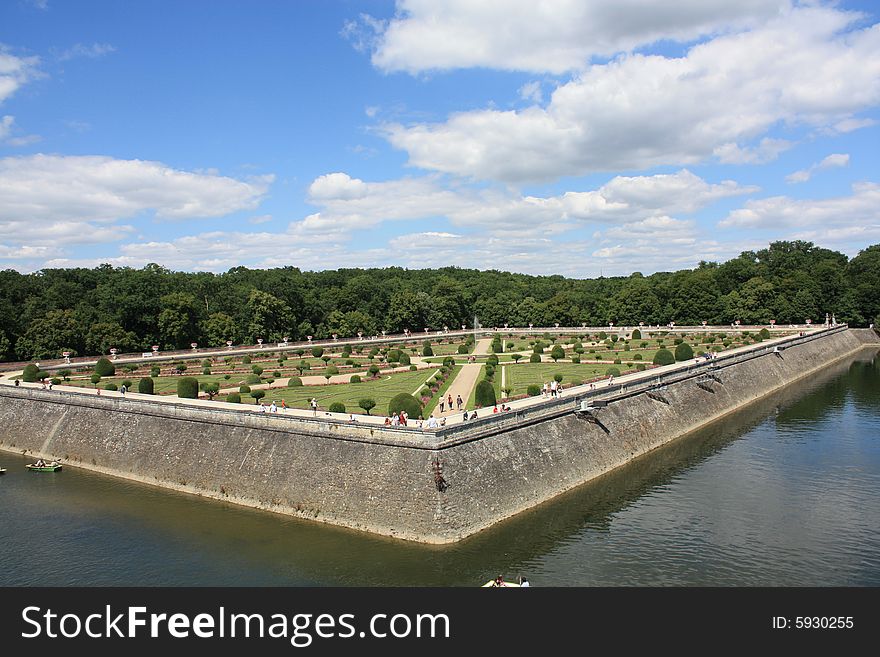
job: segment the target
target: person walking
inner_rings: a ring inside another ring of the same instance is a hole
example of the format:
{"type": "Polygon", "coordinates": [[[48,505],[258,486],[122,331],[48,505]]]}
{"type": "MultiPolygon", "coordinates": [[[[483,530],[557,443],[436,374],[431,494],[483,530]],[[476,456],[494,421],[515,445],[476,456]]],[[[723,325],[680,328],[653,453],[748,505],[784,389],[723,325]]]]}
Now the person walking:
{"type": "Polygon", "coordinates": [[[440,413],[443,413],[445,409],[445,399],[441,396],[439,403],[439,409],[440,413]]]}
{"type": "Polygon", "coordinates": [[[318,404],[316,398],[312,398],[310,401],[310,405],[313,411],[313,415],[317,416],[317,412],[318,404]]]}
{"type": "Polygon", "coordinates": [[[457,395],[456,402],[457,410],[461,410],[463,403],[463,401],[460,395],[457,395]]]}
{"type": "Polygon", "coordinates": [[[452,411],[453,407],[453,399],[450,393],[447,398],[447,406],[450,412],[452,411]]]}

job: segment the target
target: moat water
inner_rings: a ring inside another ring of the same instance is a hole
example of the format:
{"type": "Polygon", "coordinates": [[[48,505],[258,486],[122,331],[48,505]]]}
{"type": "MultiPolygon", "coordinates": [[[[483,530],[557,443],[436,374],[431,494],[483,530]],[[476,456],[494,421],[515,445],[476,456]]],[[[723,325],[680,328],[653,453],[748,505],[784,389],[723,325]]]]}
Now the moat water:
{"type": "Polygon", "coordinates": [[[23,467],[31,459],[0,451],[0,466],[9,470],[0,479],[0,585],[14,585],[419,586],[474,586],[502,573],[508,579],[526,575],[534,586],[674,586],[678,585],[879,586],[880,576],[880,353],[866,350],[807,381],[789,387],[602,478],[455,545],[438,547],[401,542],[185,495],[69,467],[55,474],[29,473],[23,467]]]}

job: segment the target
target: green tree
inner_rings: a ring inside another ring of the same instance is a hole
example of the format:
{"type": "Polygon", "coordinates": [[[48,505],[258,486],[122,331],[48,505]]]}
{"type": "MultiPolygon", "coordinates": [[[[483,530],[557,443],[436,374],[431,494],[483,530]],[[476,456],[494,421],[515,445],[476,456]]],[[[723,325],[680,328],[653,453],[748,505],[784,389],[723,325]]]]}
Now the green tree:
{"type": "Polygon", "coordinates": [[[555,344],[551,350],[550,356],[556,363],[560,358],[564,358],[564,350],[561,345],[555,344]]]}
{"type": "Polygon", "coordinates": [[[361,408],[365,411],[367,415],[370,415],[370,410],[376,406],[375,400],[371,398],[364,398],[359,400],[358,405],[361,408]]]}
{"type": "Polygon", "coordinates": [[[493,383],[485,379],[478,382],[475,388],[475,402],[477,406],[484,407],[493,406],[496,404],[496,400],[493,383]]]}
{"type": "Polygon", "coordinates": [[[94,367],[94,372],[102,377],[113,376],[116,370],[115,366],[108,358],[99,358],[94,367]]]}
{"type": "Polygon", "coordinates": [[[675,360],[680,362],[691,359],[695,356],[692,348],[687,342],[683,342],[676,346],[674,354],[675,360]]]}
{"type": "Polygon", "coordinates": [[[410,418],[417,419],[421,414],[421,404],[415,397],[407,393],[399,393],[390,400],[388,414],[392,415],[404,410],[410,418]]]}
{"type": "Polygon", "coordinates": [[[216,312],[211,314],[201,323],[201,331],[205,338],[208,345],[213,347],[224,346],[228,340],[232,340],[234,343],[239,341],[239,332],[234,319],[229,315],[223,312],[216,312]]]}
{"type": "Polygon", "coordinates": [[[78,351],[82,349],[83,340],[81,326],[72,310],[53,310],[46,313],[44,317],[40,317],[32,321],[25,332],[15,343],[15,348],[19,358],[25,360],[59,357],[66,347],[72,347],[78,351]]]}

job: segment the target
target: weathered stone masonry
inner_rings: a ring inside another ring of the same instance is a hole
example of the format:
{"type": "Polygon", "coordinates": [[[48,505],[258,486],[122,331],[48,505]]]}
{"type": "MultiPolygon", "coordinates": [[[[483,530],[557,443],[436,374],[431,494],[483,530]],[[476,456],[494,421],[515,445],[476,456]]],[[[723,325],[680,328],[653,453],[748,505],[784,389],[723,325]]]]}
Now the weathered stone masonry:
{"type": "Polygon", "coordinates": [[[143,399],[94,396],[29,388],[0,387],[0,448],[63,460],[68,464],[178,490],[405,539],[435,543],[456,541],[591,479],[862,348],[879,343],[873,331],[839,330],[787,341],[778,355],[763,347],[745,355],[718,359],[704,366],[639,385],[596,391],[595,398],[608,404],[587,415],[574,412],[581,400],[574,395],[532,408],[430,433],[249,413],[154,402],[143,399]]]}

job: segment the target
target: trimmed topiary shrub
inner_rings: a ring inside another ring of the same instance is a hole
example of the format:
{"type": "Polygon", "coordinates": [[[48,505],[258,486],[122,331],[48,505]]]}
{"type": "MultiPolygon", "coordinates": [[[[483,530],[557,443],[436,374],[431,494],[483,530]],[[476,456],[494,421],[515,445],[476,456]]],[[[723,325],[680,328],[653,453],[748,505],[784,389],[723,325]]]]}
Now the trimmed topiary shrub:
{"type": "Polygon", "coordinates": [[[541,394],[541,387],[537,384],[530,384],[527,388],[527,392],[528,396],[536,396],[541,394]]]}
{"type": "Polygon", "coordinates": [[[112,383],[107,383],[102,387],[106,390],[110,391],[114,391],[118,390],[118,386],[116,384],[112,383]]]}
{"type": "Polygon", "coordinates": [[[495,354],[491,355],[487,358],[487,365],[495,367],[497,367],[499,363],[499,359],[495,354]]]}
{"type": "Polygon", "coordinates": [[[656,352],[653,360],[653,364],[658,365],[669,365],[675,363],[675,358],[673,354],[668,349],[662,348],[656,352]]]}
{"type": "Polygon", "coordinates": [[[693,350],[689,344],[685,343],[681,343],[676,347],[674,356],[676,361],[682,361],[691,359],[695,356],[693,350]]]}
{"type": "Polygon", "coordinates": [[[252,372],[257,375],[261,375],[264,371],[264,368],[257,364],[253,364],[255,365],[252,365],[252,372]]]}
{"type": "Polygon", "coordinates": [[[409,417],[415,419],[420,416],[422,409],[420,402],[413,396],[407,393],[400,393],[390,400],[388,409],[389,415],[398,413],[402,410],[406,412],[409,417]]]}
{"type": "Polygon", "coordinates": [[[258,375],[254,374],[252,374],[247,376],[245,380],[247,384],[252,385],[261,383],[261,379],[258,375]]]}
{"type": "Polygon", "coordinates": [[[226,402],[233,403],[241,403],[241,397],[239,393],[233,393],[228,394],[225,399],[226,402]]]}
{"type": "Polygon", "coordinates": [[[251,392],[250,391],[250,396],[258,403],[264,396],[265,398],[265,391],[261,390],[255,390],[251,392]]]}
{"type": "Polygon", "coordinates": [[[330,405],[328,410],[333,413],[346,413],[346,408],[343,402],[334,402],[330,404],[330,405]]]}
{"type": "Polygon", "coordinates": [[[322,347],[317,346],[313,346],[315,347],[312,347],[311,352],[314,358],[319,358],[323,355],[324,351],[322,347]]]}
{"type": "Polygon", "coordinates": [[[416,365],[410,365],[409,368],[410,371],[415,371],[418,369],[416,365]]]}
{"type": "Polygon", "coordinates": [[[643,355],[639,353],[637,353],[632,356],[633,360],[643,360],[643,355]]]}
{"type": "Polygon", "coordinates": [[[646,364],[642,363],[637,363],[635,367],[636,367],[636,370],[641,371],[647,370],[646,369],[646,364]]]}
{"type": "Polygon", "coordinates": [[[537,353],[534,353],[530,355],[529,360],[530,363],[540,363],[541,361],[541,355],[537,353]]]}
{"type": "Polygon", "coordinates": [[[458,354],[466,354],[468,353],[468,349],[467,345],[463,344],[458,346],[457,351],[458,354]]]}
{"type": "Polygon", "coordinates": [[[495,393],[493,384],[487,380],[483,380],[478,382],[475,388],[475,402],[477,406],[484,407],[494,406],[496,403],[495,393]]]}
{"type": "Polygon", "coordinates": [[[608,337],[606,332],[602,331],[598,334],[599,341],[600,340],[604,340],[608,337]]]}
{"type": "Polygon", "coordinates": [[[454,367],[455,363],[455,359],[451,356],[448,356],[443,359],[442,365],[445,367],[450,367],[448,368],[454,367]]]}
{"type": "Polygon", "coordinates": [[[152,377],[159,377],[161,372],[161,371],[160,367],[156,366],[155,366],[151,368],[150,375],[152,377]]]}
{"type": "Polygon", "coordinates": [[[422,356],[427,357],[433,356],[434,354],[432,347],[430,342],[425,342],[423,346],[422,352],[422,356]]]}
{"type": "Polygon", "coordinates": [[[361,408],[370,416],[370,410],[375,407],[376,403],[373,399],[369,398],[366,398],[359,400],[358,405],[361,408]]]}
{"type": "Polygon", "coordinates": [[[362,381],[360,375],[355,374],[350,377],[350,383],[354,384],[357,383],[361,383],[362,381]]]}
{"type": "Polygon", "coordinates": [[[375,377],[379,374],[380,370],[379,366],[374,364],[369,367],[368,371],[371,376],[375,377]]]}
{"type": "Polygon", "coordinates": [[[615,367],[610,367],[606,369],[605,374],[607,376],[615,377],[619,377],[620,376],[620,372],[619,368],[615,367]]]}
{"type": "Polygon", "coordinates": [[[101,376],[97,374],[91,374],[90,379],[91,383],[97,386],[101,379],[101,376]]]}
{"type": "Polygon", "coordinates": [[[59,385],[62,383],[62,379],[57,377],[54,377],[50,379],[50,380],[53,386],[55,385],[59,385]]]}
{"type": "Polygon", "coordinates": [[[103,377],[115,375],[115,366],[109,359],[102,357],[96,363],[93,371],[103,377]]]}
{"type": "Polygon", "coordinates": [[[554,380],[558,383],[561,383],[564,377],[561,373],[557,373],[553,375],[554,380]]]}
{"type": "Polygon", "coordinates": [[[300,377],[292,376],[288,381],[288,387],[298,387],[303,385],[303,383],[300,377]]]}
{"type": "Polygon", "coordinates": [[[557,344],[552,347],[550,356],[555,362],[559,359],[564,357],[564,350],[562,346],[557,344]]]}
{"type": "Polygon", "coordinates": [[[198,399],[199,387],[198,379],[194,377],[181,377],[177,383],[177,395],[179,398],[198,399]]]}
{"type": "Polygon", "coordinates": [[[579,364],[581,361],[580,355],[574,354],[571,358],[571,362],[575,364],[579,364]]]}
{"type": "Polygon", "coordinates": [[[22,380],[25,382],[37,382],[37,375],[40,370],[36,365],[32,364],[28,364],[24,369],[22,376],[22,380]]]}
{"type": "Polygon", "coordinates": [[[251,389],[248,385],[243,385],[239,386],[239,391],[241,394],[245,394],[250,393],[251,389]]]}
{"type": "Polygon", "coordinates": [[[154,382],[152,378],[148,377],[144,377],[139,380],[138,385],[138,392],[142,394],[154,394],[154,382]]]}

